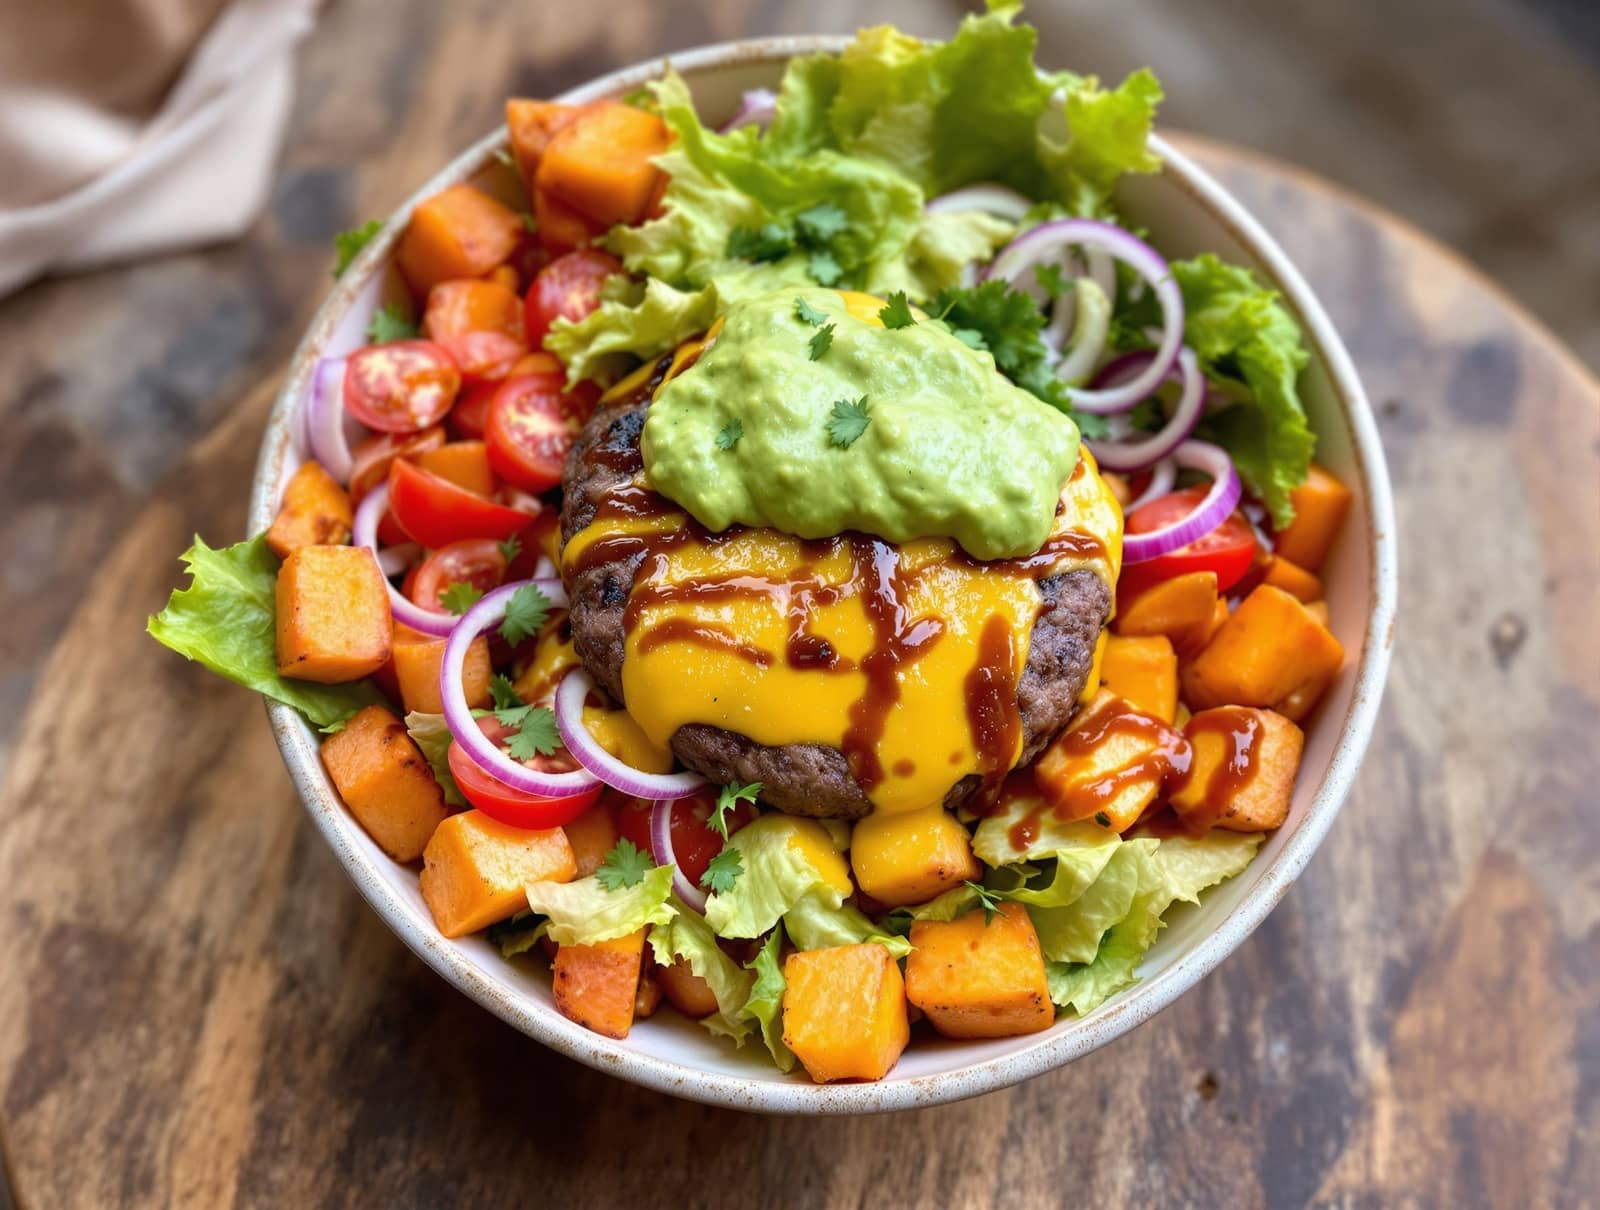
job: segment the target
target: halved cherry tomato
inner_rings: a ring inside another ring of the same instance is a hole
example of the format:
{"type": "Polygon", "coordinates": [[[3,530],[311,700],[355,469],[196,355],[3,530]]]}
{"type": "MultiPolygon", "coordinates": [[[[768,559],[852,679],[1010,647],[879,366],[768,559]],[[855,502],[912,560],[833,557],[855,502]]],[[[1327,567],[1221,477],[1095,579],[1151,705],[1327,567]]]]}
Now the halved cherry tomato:
{"type": "Polygon", "coordinates": [[[564,392],[559,378],[548,375],[525,375],[506,380],[490,406],[485,435],[492,469],[508,482],[536,494],[559,484],[567,455],[583,424],[580,400],[564,392]]]}
{"type": "Polygon", "coordinates": [[[450,434],[457,440],[480,440],[484,437],[489,407],[501,384],[498,380],[465,384],[446,420],[450,434]]]}
{"type": "Polygon", "coordinates": [[[464,384],[498,382],[507,377],[516,363],[527,351],[520,340],[496,331],[475,331],[452,337],[445,338],[439,341],[459,365],[464,384]]]}
{"type": "MultiPolygon", "coordinates": [[[[1130,596],[1166,579],[1191,572],[1210,571],[1216,572],[1219,592],[1225,592],[1248,572],[1256,555],[1256,535],[1247,518],[1236,508],[1216,529],[1180,549],[1144,562],[1124,565],[1118,585],[1119,595],[1130,596]]],[[[1124,529],[1130,534],[1146,533],[1168,526],[1194,510],[1207,493],[1207,487],[1190,487],[1169,493],[1142,505],[1127,516],[1124,529]]]]}
{"type": "Polygon", "coordinates": [[[412,538],[401,528],[392,511],[386,509],[379,520],[375,536],[380,547],[388,547],[411,542],[412,538]]]}
{"type": "Polygon", "coordinates": [[[449,612],[440,604],[440,595],[453,583],[467,583],[485,593],[499,586],[504,580],[507,562],[497,543],[488,539],[469,539],[451,543],[432,552],[418,567],[414,578],[408,576],[405,590],[408,598],[421,607],[436,612],[449,612]]]}
{"type": "Polygon", "coordinates": [[[412,433],[437,423],[449,410],[461,385],[461,372],[448,351],[433,341],[414,340],[364,347],[348,359],[343,387],[343,404],[350,414],[367,427],[384,432],[412,433]]]}
{"type": "Polygon", "coordinates": [[[402,460],[392,463],[389,481],[391,510],[399,524],[412,539],[433,550],[467,538],[503,539],[520,530],[533,519],[530,512],[505,506],[471,492],[402,460]]]}
{"type": "MultiPolygon", "coordinates": [[[[599,783],[577,795],[555,798],[526,793],[505,785],[480,768],[458,744],[452,741],[446,754],[450,770],[463,796],[475,807],[507,826],[528,829],[542,829],[560,826],[574,819],[597,800],[603,788],[599,783]]],[[[548,772],[564,772],[576,768],[576,763],[563,753],[548,757],[538,757],[521,762],[529,767],[548,772]]],[[[499,744],[507,732],[490,715],[478,719],[480,727],[493,742],[499,744]]]]}
{"type": "MultiPolygon", "coordinates": [[[[718,791],[704,790],[673,802],[669,824],[671,840],[680,871],[691,883],[698,884],[707,867],[724,845],[723,838],[706,823],[715,807],[718,791]]],[[[618,814],[619,833],[647,853],[651,849],[650,822],[653,803],[639,799],[626,799],[618,814]]],[[[730,835],[755,819],[759,813],[752,803],[741,802],[728,812],[726,818],[730,835]]]]}
{"type": "Polygon", "coordinates": [[[445,445],[446,434],[442,427],[435,426],[413,434],[381,433],[360,442],[352,452],[353,466],[349,483],[352,505],[358,505],[367,494],[387,479],[391,466],[396,459],[412,460],[420,453],[445,445]]]}
{"type": "Polygon", "coordinates": [[[537,274],[525,297],[525,331],[528,347],[535,350],[542,348],[543,339],[556,319],[562,316],[575,323],[599,307],[600,289],[607,277],[623,271],[622,263],[607,253],[592,248],[566,253],[552,261],[537,274]]]}

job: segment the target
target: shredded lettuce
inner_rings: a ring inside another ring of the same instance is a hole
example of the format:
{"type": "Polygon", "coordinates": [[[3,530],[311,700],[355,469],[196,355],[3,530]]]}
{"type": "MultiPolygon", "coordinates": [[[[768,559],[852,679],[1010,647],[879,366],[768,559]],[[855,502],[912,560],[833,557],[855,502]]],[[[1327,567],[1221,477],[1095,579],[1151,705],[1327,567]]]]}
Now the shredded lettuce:
{"type": "Polygon", "coordinates": [[[911,949],[906,939],[879,929],[869,918],[852,906],[836,901],[837,893],[826,889],[815,889],[799,899],[784,915],[783,922],[797,949],[806,950],[873,942],[884,945],[897,957],[904,957],[911,949]]]}
{"type": "Polygon", "coordinates": [[[832,910],[842,906],[844,895],[813,863],[801,844],[793,843],[796,823],[783,815],[765,815],[731,835],[727,846],[738,851],[744,872],[728,892],[709,895],[704,917],[718,935],[727,938],[753,938],[765,935],[802,899],[814,890],[832,910]]]}
{"type": "Polygon", "coordinates": [[[755,977],[741,1013],[741,1018],[754,1022],[777,1067],[784,1072],[792,1071],[796,1059],[782,1039],[782,999],[787,987],[780,960],[785,931],[781,925],[774,929],[747,968],[755,977]]]}
{"type": "Polygon", "coordinates": [[[275,588],[279,562],[266,544],[264,535],[218,550],[196,536],[192,546],[180,556],[191,578],[189,587],[173,591],[165,609],[148,619],[147,630],[160,643],[222,676],[300,711],[311,723],[326,732],[336,731],[361,708],[384,701],[380,693],[367,680],[329,685],[284,678],[277,671],[275,639],[275,588]]]}
{"type": "Polygon", "coordinates": [[[670,925],[675,913],[669,902],[673,871],[671,866],[654,866],[633,886],[607,890],[594,875],[569,882],[540,881],[526,886],[530,910],[549,919],[548,935],[559,945],[586,945],[622,937],[648,926],[670,925]]]}
{"type": "Polygon", "coordinates": [[[411,711],[405,717],[405,725],[410,736],[429,763],[435,779],[440,786],[446,804],[453,806],[468,806],[448,765],[448,751],[452,736],[443,715],[411,711]]]}
{"type": "Polygon", "coordinates": [[[750,1033],[750,1024],[743,1015],[754,981],[751,974],[720,949],[715,934],[702,916],[690,909],[674,896],[668,902],[673,914],[669,920],[652,927],[649,938],[656,961],[665,965],[682,958],[693,973],[706,981],[718,1005],[718,1011],[702,1022],[710,1031],[733,1038],[741,1046],[750,1033]]]}

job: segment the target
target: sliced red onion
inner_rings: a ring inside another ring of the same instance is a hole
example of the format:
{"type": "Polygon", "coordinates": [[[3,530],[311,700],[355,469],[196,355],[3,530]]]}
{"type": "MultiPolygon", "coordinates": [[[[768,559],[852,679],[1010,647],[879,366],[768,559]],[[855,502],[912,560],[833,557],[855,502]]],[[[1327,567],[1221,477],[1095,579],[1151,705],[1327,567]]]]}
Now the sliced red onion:
{"type": "MultiPolygon", "coordinates": [[[[1078,279],[1086,277],[1098,287],[1114,308],[1117,295],[1117,285],[1114,259],[1100,247],[1072,253],[1070,269],[1078,279]]],[[[1050,324],[1042,334],[1048,346],[1056,350],[1064,349],[1072,329],[1076,311],[1076,290],[1056,299],[1053,305],[1050,324]]]]}
{"type": "Polygon", "coordinates": [[[1238,504],[1242,494],[1242,486],[1231,459],[1224,449],[1210,443],[1190,439],[1181,443],[1174,452],[1173,461],[1178,467],[1200,471],[1212,476],[1212,485],[1206,495],[1190,513],[1164,528],[1145,533],[1124,535],[1123,564],[1131,564],[1148,561],[1186,546],[1214,530],[1224,522],[1238,504]]]}
{"type": "Polygon", "coordinates": [[[535,565],[533,575],[535,579],[555,578],[558,574],[556,566],[548,556],[540,556],[535,565]]]}
{"type": "Polygon", "coordinates": [[[565,676],[556,692],[554,703],[556,723],[568,752],[587,770],[600,780],[624,794],[642,799],[677,799],[692,793],[705,784],[705,779],[696,773],[650,774],[636,769],[608,753],[592,735],[583,721],[582,710],[588,694],[594,690],[594,683],[584,670],[574,669],[565,676]]]}
{"type": "MultiPolygon", "coordinates": [[[[443,637],[452,633],[457,621],[456,615],[426,609],[413,602],[386,580],[394,620],[415,630],[436,637],[443,637]]],[[[382,483],[371,491],[356,510],[352,527],[352,541],[354,545],[368,548],[383,562],[377,544],[376,530],[388,506],[389,492],[387,483],[382,483]]]]}
{"type": "Polygon", "coordinates": [[[417,561],[422,551],[421,546],[414,542],[407,542],[376,551],[378,563],[386,578],[400,575],[409,569],[411,565],[417,561]]]}
{"type": "Polygon", "coordinates": [[[1126,435],[1120,439],[1090,441],[1090,447],[1099,463],[1108,469],[1125,472],[1141,470],[1172,454],[1178,446],[1190,436],[1202,417],[1206,392],[1206,379],[1192,350],[1182,348],[1175,369],[1181,377],[1182,387],[1180,396],[1171,416],[1158,432],[1131,441],[1126,435]]]}
{"type": "Polygon", "coordinates": [[[508,603],[518,590],[532,583],[550,596],[551,585],[527,579],[502,586],[485,595],[457,621],[449,635],[440,669],[440,689],[445,719],[453,738],[482,770],[506,786],[527,793],[553,798],[569,797],[590,790],[598,780],[585,768],[559,773],[536,770],[510,757],[483,733],[466,700],[462,676],[463,662],[473,641],[480,633],[503,620],[508,603]]]}
{"type": "Polygon", "coordinates": [[[346,414],[342,402],[343,386],[347,362],[346,358],[322,358],[313,370],[310,389],[305,405],[304,427],[311,454],[335,480],[342,484],[347,483],[353,470],[349,428],[356,427],[346,414]]]}
{"type": "Polygon", "coordinates": [[[982,182],[951,191],[929,201],[924,209],[931,214],[962,212],[972,210],[980,210],[1015,223],[1020,222],[1034,203],[1020,192],[997,182],[982,182]]]}
{"type": "Polygon", "coordinates": [[[655,861],[658,865],[674,867],[673,889],[678,898],[687,906],[703,915],[708,897],[703,890],[693,884],[683,873],[678,863],[671,839],[671,814],[675,799],[658,799],[653,802],[650,823],[651,849],[655,861]]]}
{"type": "Polygon", "coordinates": [[[1169,456],[1156,463],[1152,470],[1151,479],[1143,492],[1125,507],[1124,514],[1130,514],[1145,503],[1171,492],[1176,482],[1176,464],[1169,456]]]}
{"type": "Polygon", "coordinates": [[[1163,323],[1155,357],[1142,375],[1106,390],[1068,388],[1068,395],[1075,407],[1087,412],[1106,413],[1129,407],[1150,394],[1166,378],[1182,346],[1184,315],[1182,295],[1164,259],[1146,243],[1114,224],[1088,219],[1062,219],[1031,228],[1002,250],[986,271],[985,278],[998,278],[1014,284],[1024,271],[1049,261],[1069,247],[1098,248],[1127,265],[1153,288],[1162,310],[1163,323]]]}
{"type": "Polygon", "coordinates": [[[719,133],[725,134],[744,126],[754,124],[765,128],[771,121],[775,113],[777,97],[772,90],[761,88],[747,91],[743,93],[740,107],[732,119],[721,127],[719,133]]]}
{"type": "Polygon", "coordinates": [[[1073,293],[1072,309],[1078,317],[1071,334],[1071,350],[1054,365],[1055,377],[1071,385],[1086,380],[1106,349],[1113,307],[1112,301],[1093,280],[1085,277],[1079,279],[1073,293]]]}

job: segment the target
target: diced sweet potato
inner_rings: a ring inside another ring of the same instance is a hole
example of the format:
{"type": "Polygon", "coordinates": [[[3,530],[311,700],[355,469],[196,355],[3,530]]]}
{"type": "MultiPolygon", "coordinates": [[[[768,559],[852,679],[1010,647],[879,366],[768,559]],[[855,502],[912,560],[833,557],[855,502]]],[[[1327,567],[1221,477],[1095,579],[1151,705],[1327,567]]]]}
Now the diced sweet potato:
{"type": "Polygon", "coordinates": [[[1037,1032],[1049,1028],[1055,1016],[1048,989],[1045,966],[1035,929],[1022,904],[1003,903],[998,914],[986,920],[984,911],[971,911],[949,922],[920,921],[913,924],[905,977],[907,996],[939,1033],[952,1038],[998,1038],[1037,1032]]]}
{"type": "Polygon", "coordinates": [[[898,964],[886,948],[874,942],[791,953],[783,965],[787,986],[782,1000],[783,1039],[814,1081],[821,1083],[844,1079],[878,1080],[892,1069],[909,1040],[905,987],[898,964]]]}
{"type": "Polygon", "coordinates": [[[1189,773],[1170,791],[1170,803],[1187,825],[1200,831],[1215,826],[1242,832],[1265,831],[1280,827],[1287,816],[1303,747],[1303,732],[1294,722],[1271,710],[1226,705],[1197,713],[1190,719],[1184,730],[1192,751],[1189,773]]]}
{"type": "Polygon", "coordinates": [[[1218,599],[1216,573],[1206,571],[1185,574],[1163,581],[1140,593],[1125,604],[1119,603],[1119,613],[1113,624],[1115,634],[1131,636],[1166,635],[1180,656],[1204,646],[1214,624],[1218,599]]]}
{"type": "Polygon", "coordinates": [[[522,342],[525,336],[522,301],[512,289],[497,281],[478,279],[446,280],[433,287],[428,294],[421,329],[424,336],[431,340],[444,342],[475,332],[496,332],[522,342]]]}
{"type": "Polygon", "coordinates": [[[360,679],[378,670],[390,657],[393,629],[387,586],[371,550],[359,547],[318,545],[302,547],[292,552],[280,568],[276,583],[276,653],[279,675],[325,683],[338,683],[360,679]]]}
{"type": "Polygon", "coordinates": [[[1101,668],[1101,685],[1143,712],[1170,724],[1174,721],[1178,689],[1177,660],[1170,640],[1164,635],[1146,636],[1111,636],[1107,642],[1101,668]]]}
{"type": "Polygon", "coordinates": [[[680,959],[671,964],[656,967],[655,975],[668,1001],[680,1012],[693,1019],[699,1019],[710,1015],[718,1010],[718,1004],[709,984],[703,978],[694,974],[687,961],[680,959]]]}
{"type": "Polygon", "coordinates": [[[532,881],[569,881],[575,874],[574,854],[562,828],[531,830],[510,827],[475,809],[452,815],[438,824],[423,853],[424,867],[420,876],[421,892],[442,935],[453,938],[477,931],[527,908],[526,885],[532,881]]]}
{"type": "Polygon", "coordinates": [[[1180,673],[1185,701],[1197,711],[1224,704],[1269,707],[1297,722],[1309,714],[1339,671],[1343,658],[1343,647],[1300,601],[1281,589],[1263,583],[1251,592],[1207,645],[1180,673]]]}
{"type": "Polygon", "coordinates": [[[1324,594],[1323,586],[1319,577],[1280,555],[1274,555],[1270,559],[1262,582],[1281,588],[1306,604],[1321,600],[1324,594]]]}
{"type": "Polygon", "coordinates": [[[966,880],[979,878],[982,869],[973,855],[968,831],[940,804],[920,810],[893,814],[873,813],[857,822],[852,833],[850,858],[858,887],[887,908],[923,903],[966,880]]]}
{"type": "Polygon", "coordinates": [[[350,541],[353,512],[349,495],[317,461],[302,463],[287,484],[280,510],[266,534],[267,545],[283,560],[300,547],[315,545],[342,545],[350,541]]]}
{"type": "Polygon", "coordinates": [[[660,171],[652,161],[669,146],[671,134],[659,115],[613,100],[600,100],[587,105],[555,131],[539,161],[535,179],[537,189],[551,193],[601,227],[637,223],[648,210],[660,171]]]}
{"type": "MultiPolygon", "coordinates": [[[[440,673],[447,639],[423,634],[404,627],[396,626],[391,661],[401,702],[407,712],[443,713],[440,685],[440,673]]],[[[462,675],[463,687],[469,707],[478,708],[488,705],[491,696],[489,688],[492,672],[487,636],[480,635],[470,644],[463,660],[462,675]]]]}
{"type": "Polygon", "coordinates": [[[1120,833],[1132,825],[1158,794],[1171,767],[1172,754],[1183,747],[1177,731],[1162,720],[1138,710],[1104,687],[1092,703],[1080,710],[1069,727],[1039,757],[1034,770],[1036,784],[1060,817],[1070,820],[1093,818],[1120,833]]]}
{"type": "Polygon", "coordinates": [[[418,204],[396,249],[396,263],[414,293],[424,297],[442,281],[483,276],[511,257],[524,227],[516,213],[475,186],[459,183],[418,204]]]}
{"type": "Polygon", "coordinates": [[[555,132],[578,112],[577,106],[534,99],[513,98],[506,101],[506,119],[511,149],[527,191],[532,194],[538,165],[555,132]]]}
{"type": "Polygon", "coordinates": [[[553,989],[556,1006],[563,1015],[596,1033],[619,1039],[627,1036],[634,1018],[646,930],[642,929],[623,937],[589,945],[562,945],[553,963],[553,989]]]}
{"type": "Polygon", "coordinates": [[[453,441],[437,448],[421,452],[415,460],[419,467],[479,495],[492,496],[498,484],[489,461],[486,443],[480,440],[453,441]]]}
{"type": "Polygon", "coordinates": [[[1295,511],[1295,519],[1287,528],[1275,535],[1274,551],[1312,573],[1320,570],[1348,512],[1352,497],[1351,491],[1322,466],[1312,463],[1307,481],[1292,491],[1291,502],[1295,511]]]}
{"type": "Polygon", "coordinates": [[[600,800],[564,826],[576,862],[577,878],[586,877],[603,864],[607,853],[616,845],[619,835],[612,803],[604,795],[600,800]]]}
{"type": "Polygon", "coordinates": [[[1331,628],[1331,616],[1326,600],[1317,600],[1306,604],[1307,612],[1323,626],[1331,628]]]}
{"type": "Polygon", "coordinates": [[[543,188],[535,188],[533,195],[537,237],[540,245],[558,255],[586,246],[602,230],[581,213],[543,188]]]}
{"type": "Polygon", "coordinates": [[[410,862],[421,856],[435,830],[448,815],[441,792],[429,765],[399,719],[381,706],[370,706],[356,714],[344,728],[322,741],[321,758],[338,792],[356,820],[386,854],[397,861],[410,862]]]}
{"type": "Polygon", "coordinates": [[[660,985],[654,977],[653,972],[647,971],[641,975],[635,995],[634,1020],[647,1019],[657,1011],[663,998],[663,992],[660,985]]]}

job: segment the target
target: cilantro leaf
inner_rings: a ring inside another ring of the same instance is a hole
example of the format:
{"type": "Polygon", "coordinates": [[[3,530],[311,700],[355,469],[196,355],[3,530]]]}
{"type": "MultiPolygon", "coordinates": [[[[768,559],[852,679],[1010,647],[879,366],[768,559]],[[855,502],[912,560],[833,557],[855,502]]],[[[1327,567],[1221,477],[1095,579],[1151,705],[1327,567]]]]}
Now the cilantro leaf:
{"type": "Polygon", "coordinates": [[[729,847],[722,850],[710,861],[700,880],[700,885],[715,894],[725,894],[732,889],[743,870],[742,859],[738,849],[729,847]]]}
{"type": "Polygon", "coordinates": [[[730,231],[725,254],[730,258],[745,259],[755,261],[769,261],[779,259],[792,250],[794,237],[786,227],[777,223],[768,223],[759,228],[737,227],[730,231]]]}
{"type": "Polygon", "coordinates": [[[819,360],[829,349],[833,340],[834,324],[829,323],[816,330],[809,342],[811,361],[819,360]]]}
{"type": "Polygon", "coordinates": [[[818,327],[827,321],[827,313],[808,302],[805,298],[797,296],[795,300],[795,312],[797,320],[809,326],[818,327]]]}
{"type": "Polygon", "coordinates": [[[451,582],[439,595],[439,601],[452,613],[458,615],[466,613],[484,595],[482,590],[467,582],[451,582]]]}
{"type": "Polygon", "coordinates": [[[492,676],[490,682],[490,692],[497,712],[521,708],[525,704],[508,676],[497,673],[492,676]]]}
{"type": "Polygon", "coordinates": [[[912,313],[904,290],[890,294],[887,304],[878,312],[878,316],[886,329],[898,329],[914,325],[916,321],[912,313]]]}
{"type": "Polygon", "coordinates": [[[551,601],[536,585],[531,583],[524,585],[515,592],[509,602],[499,632],[508,644],[515,645],[538,633],[545,623],[551,608],[551,601]]]}
{"type": "Polygon", "coordinates": [[[337,259],[333,272],[335,278],[342,276],[352,262],[383,226],[382,220],[374,219],[356,228],[337,233],[334,238],[337,259]]]}
{"type": "Polygon", "coordinates": [[[972,328],[951,328],[954,337],[975,350],[987,352],[988,346],[981,332],[972,328]]]}
{"type": "Polygon", "coordinates": [[[847,448],[860,438],[871,420],[870,411],[866,395],[855,401],[840,399],[833,404],[826,426],[830,443],[841,448],[847,448]]]}
{"type": "Polygon", "coordinates": [[[413,339],[418,335],[418,327],[408,319],[401,305],[387,304],[375,312],[367,328],[368,340],[374,344],[384,344],[413,339]]]}
{"type": "Polygon", "coordinates": [[[717,803],[707,821],[707,825],[726,841],[728,836],[726,815],[740,802],[755,802],[762,788],[760,781],[746,784],[731,783],[720,788],[717,803]]]}
{"type": "Polygon", "coordinates": [[[1000,911],[1000,898],[996,893],[978,883],[968,880],[963,884],[974,891],[983,910],[986,924],[1000,911]]]}
{"type": "Polygon", "coordinates": [[[1093,817],[1095,823],[1104,828],[1111,828],[1111,820],[1108,814],[1103,811],[1097,811],[1093,817]]]}
{"type": "Polygon", "coordinates": [[[640,850],[629,839],[621,839],[606,855],[600,866],[596,868],[594,875],[598,883],[607,891],[615,891],[634,886],[641,882],[654,863],[650,856],[640,850]]]}
{"type": "Polygon", "coordinates": [[[497,548],[508,565],[514,561],[521,552],[522,544],[519,536],[514,534],[506,539],[497,543],[497,548]]]}
{"type": "Polygon", "coordinates": [[[716,434],[715,443],[722,450],[732,450],[743,436],[743,430],[742,421],[738,418],[733,418],[716,434]]]}
{"type": "Polygon", "coordinates": [[[818,251],[809,256],[808,271],[811,277],[821,285],[827,287],[834,286],[842,277],[843,271],[833,255],[825,251],[818,251]]]}
{"type": "Polygon", "coordinates": [[[1040,264],[1034,266],[1035,277],[1037,282],[1047,293],[1051,299],[1056,299],[1073,290],[1076,285],[1076,280],[1064,276],[1061,266],[1057,264],[1040,264]]]}
{"type": "MultiPolygon", "coordinates": [[[[508,738],[507,753],[515,760],[527,760],[537,756],[549,756],[561,745],[554,715],[549,708],[528,706],[522,709],[518,732],[508,738]]],[[[497,719],[503,713],[509,712],[496,711],[497,719]]]]}
{"type": "Polygon", "coordinates": [[[801,241],[809,245],[824,245],[834,236],[842,232],[849,223],[848,214],[839,206],[829,203],[819,203],[796,215],[795,221],[801,241]]]}

